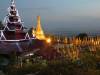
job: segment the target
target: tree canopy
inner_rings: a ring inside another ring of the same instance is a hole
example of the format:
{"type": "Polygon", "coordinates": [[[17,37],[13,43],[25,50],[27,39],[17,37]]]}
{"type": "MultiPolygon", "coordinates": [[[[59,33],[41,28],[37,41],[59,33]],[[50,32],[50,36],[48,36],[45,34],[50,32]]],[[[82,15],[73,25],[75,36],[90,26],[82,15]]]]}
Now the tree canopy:
{"type": "Polygon", "coordinates": [[[87,37],[88,37],[88,34],[86,33],[81,33],[77,35],[76,38],[80,38],[82,40],[87,37]]]}
{"type": "Polygon", "coordinates": [[[3,27],[3,24],[1,20],[0,22],[0,29],[4,28],[3,27]]]}

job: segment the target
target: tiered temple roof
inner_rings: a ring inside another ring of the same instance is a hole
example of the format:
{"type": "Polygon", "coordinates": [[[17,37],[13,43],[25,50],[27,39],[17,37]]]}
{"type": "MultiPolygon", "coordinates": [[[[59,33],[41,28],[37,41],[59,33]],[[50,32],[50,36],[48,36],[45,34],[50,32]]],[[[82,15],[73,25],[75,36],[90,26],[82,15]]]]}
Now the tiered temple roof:
{"type": "Polygon", "coordinates": [[[17,9],[15,3],[15,1],[13,0],[11,0],[11,3],[8,9],[8,13],[6,17],[4,19],[4,24],[3,22],[4,27],[3,27],[1,31],[0,29],[0,54],[4,53],[3,54],[9,53],[8,54],[13,51],[18,52],[28,51],[30,49],[28,48],[33,49],[31,46],[31,44],[33,40],[36,41],[38,40],[34,38],[36,37],[34,35],[34,37],[29,35],[27,31],[23,28],[26,28],[23,26],[23,22],[22,22],[17,9]]]}
{"type": "Polygon", "coordinates": [[[15,3],[15,1],[13,0],[11,0],[11,3],[8,9],[8,13],[6,17],[4,19],[4,28],[1,30],[0,31],[1,37],[0,35],[0,40],[3,41],[17,41],[18,39],[18,41],[22,40],[26,40],[34,37],[30,37],[30,36],[27,31],[26,33],[23,25],[23,22],[22,22],[17,9],[15,3]]]}

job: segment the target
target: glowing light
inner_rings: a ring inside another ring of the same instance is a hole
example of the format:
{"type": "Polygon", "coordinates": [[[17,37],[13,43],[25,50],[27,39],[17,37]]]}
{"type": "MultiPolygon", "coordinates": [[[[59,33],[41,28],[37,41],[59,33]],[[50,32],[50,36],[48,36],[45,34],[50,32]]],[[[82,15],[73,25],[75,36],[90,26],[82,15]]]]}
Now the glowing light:
{"type": "Polygon", "coordinates": [[[46,41],[47,43],[51,43],[51,39],[49,38],[47,38],[46,41]]]}
{"type": "Polygon", "coordinates": [[[26,54],[25,56],[31,56],[35,54],[32,53],[28,53],[30,54],[26,54]]]}

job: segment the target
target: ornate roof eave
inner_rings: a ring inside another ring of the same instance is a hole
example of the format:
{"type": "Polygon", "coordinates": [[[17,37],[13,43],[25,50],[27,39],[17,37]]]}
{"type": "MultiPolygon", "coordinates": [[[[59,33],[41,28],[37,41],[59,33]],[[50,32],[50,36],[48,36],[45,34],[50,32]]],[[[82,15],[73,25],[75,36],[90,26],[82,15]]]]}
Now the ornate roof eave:
{"type": "Polygon", "coordinates": [[[0,35],[0,40],[2,40],[2,39],[6,40],[6,38],[3,32],[3,30],[0,30],[1,36],[0,35]]]}

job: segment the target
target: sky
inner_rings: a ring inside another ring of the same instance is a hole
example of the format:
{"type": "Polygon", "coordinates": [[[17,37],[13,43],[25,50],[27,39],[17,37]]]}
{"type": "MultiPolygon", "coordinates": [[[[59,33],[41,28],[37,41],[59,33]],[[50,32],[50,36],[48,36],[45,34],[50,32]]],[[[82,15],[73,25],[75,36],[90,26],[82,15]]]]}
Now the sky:
{"type": "MultiPolygon", "coordinates": [[[[21,17],[24,22],[24,25],[29,28],[32,27],[36,27],[36,16],[40,15],[41,17],[41,24],[44,30],[47,31],[54,31],[52,32],[61,31],[74,31],[91,32],[99,32],[100,30],[100,0],[15,0],[16,2],[17,9],[19,10],[19,13],[21,17]]],[[[10,0],[0,0],[0,20],[3,20],[4,18],[7,14],[7,8],[8,8],[10,4],[10,0]]]]}

